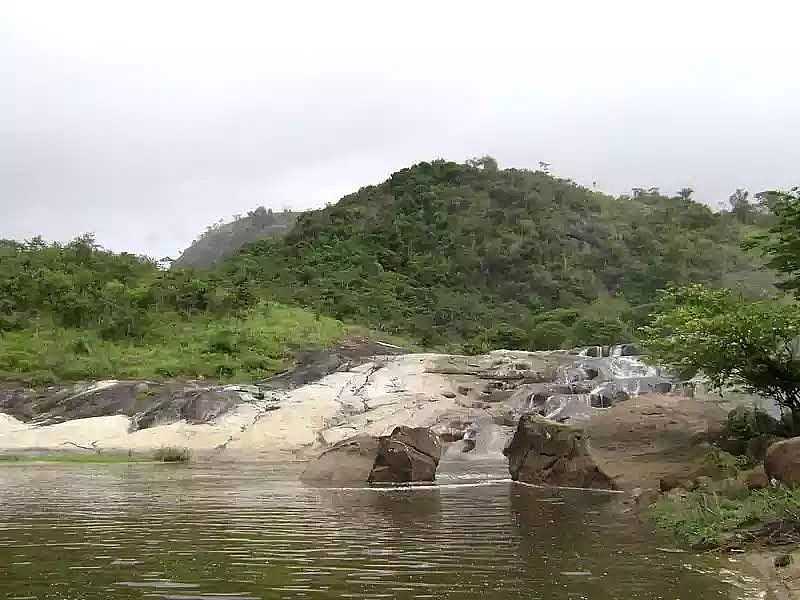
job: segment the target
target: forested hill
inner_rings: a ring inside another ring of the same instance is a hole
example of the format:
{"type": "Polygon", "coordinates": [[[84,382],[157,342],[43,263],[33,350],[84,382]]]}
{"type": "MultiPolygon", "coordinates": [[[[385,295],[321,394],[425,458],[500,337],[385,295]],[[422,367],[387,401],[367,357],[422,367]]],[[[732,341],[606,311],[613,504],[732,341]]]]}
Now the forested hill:
{"type": "Polygon", "coordinates": [[[459,345],[467,351],[501,346],[536,349],[571,344],[612,342],[629,337],[631,328],[645,316],[657,290],[673,283],[704,282],[714,284],[746,283],[752,295],[771,287],[770,275],[755,272],[760,265],[740,249],[740,241],[756,226],[743,224],[735,213],[717,213],[685,197],[669,197],[642,191],[634,197],[613,198],[539,171],[500,169],[492,158],[460,164],[446,161],[423,162],[398,172],[379,185],[366,187],[324,209],[300,215],[294,228],[283,239],[257,241],[223,264],[222,270],[233,277],[258,281],[275,299],[303,304],[326,314],[389,331],[409,334],[429,345],[459,345]]]}
{"type": "Polygon", "coordinates": [[[283,235],[292,227],[299,213],[286,210],[277,213],[260,207],[228,223],[221,222],[207,228],[205,232],[187,248],[173,264],[174,268],[211,268],[224,259],[234,254],[245,245],[264,238],[283,235]]]}

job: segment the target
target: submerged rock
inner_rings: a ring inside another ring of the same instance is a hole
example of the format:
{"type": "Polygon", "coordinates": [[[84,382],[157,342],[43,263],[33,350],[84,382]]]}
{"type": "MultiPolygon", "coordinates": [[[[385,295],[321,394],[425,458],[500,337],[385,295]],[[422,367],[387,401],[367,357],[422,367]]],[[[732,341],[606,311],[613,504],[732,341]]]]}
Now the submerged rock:
{"type": "Polygon", "coordinates": [[[414,428],[399,426],[388,436],[377,437],[366,435],[360,435],[338,443],[311,462],[300,478],[305,481],[391,483],[403,483],[434,480],[442,449],[442,444],[437,435],[427,428],[414,428]]]}
{"type": "Polygon", "coordinates": [[[605,489],[615,489],[612,480],[602,472],[591,456],[588,449],[588,436],[583,430],[553,422],[536,415],[523,415],[520,419],[515,433],[510,443],[504,450],[504,454],[508,457],[510,474],[514,480],[534,484],[605,489]]]}

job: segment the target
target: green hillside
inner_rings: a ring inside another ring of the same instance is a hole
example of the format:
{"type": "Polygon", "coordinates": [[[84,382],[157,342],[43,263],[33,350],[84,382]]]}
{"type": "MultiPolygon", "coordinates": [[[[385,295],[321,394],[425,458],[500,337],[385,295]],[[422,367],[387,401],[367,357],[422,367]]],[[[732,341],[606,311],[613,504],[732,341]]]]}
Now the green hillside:
{"type": "Polygon", "coordinates": [[[464,164],[436,161],[401,170],[379,185],[366,187],[325,209],[301,214],[288,234],[252,243],[211,271],[175,268],[165,271],[148,258],[105,251],[88,235],[67,244],[0,241],[0,377],[42,381],[112,377],[205,377],[245,380],[265,377],[288,366],[295,351],[331,345],[358,326],[376,335],[397,334],[424,347],[477,353],[494,348],[540,349],[623,342],[645,321],[661,287],[696,282],[733,287],[751,296],[774,294],[773,275],[740,248],[743,238],[764,231],[768,217],[752,211],[717,213],[688,199],[641,192],[634,198],[614,198],[540,172],[499,168],[489,158],[464,164]]]}
{"type": "Polygon", "coordinates": [[[339,319],[362,323],[388,332],[409,334],[429,346],[459,346],[472,351],[495,347],[546,348],[570,344],[607,343],[629,338],[631,326],[645,317],[657,290],[671,283],[702,282],[720,286],[737,282],[754,296],[773,291],[771,274],[758,271],[760,263],[740,250],[740,242],[755,226],[742,224],[733,213],[716,213],[692,200],[643,192],[634,197],[614,198],[540,172],[498,168],[493,159],[487,158],[463,164],[444,161],[423,162],[398,172],[379,185],[365,187],[329,207],[300,215],[294,228],[283,239],[258,241],[221,266],[226,278],[254,282],[276,301],[300,304],[339,319]]]}
{"type": "Polygon", "coordinates": [[[216,275],[185,270],[161,271],[152,260],[128,254],[117,254],[100,249],[89,235],[67,244],[46,243],[39,239],[24,243],[0,240],[0,379],[22,379],[34,382],[107,378],[211,377],[216,379],[249,381],[265,377],[289,367],[294,351],[329,346],[347,334],[343,323],[297,308],[265,301],[246,284],[232,282],[216,275]]]}

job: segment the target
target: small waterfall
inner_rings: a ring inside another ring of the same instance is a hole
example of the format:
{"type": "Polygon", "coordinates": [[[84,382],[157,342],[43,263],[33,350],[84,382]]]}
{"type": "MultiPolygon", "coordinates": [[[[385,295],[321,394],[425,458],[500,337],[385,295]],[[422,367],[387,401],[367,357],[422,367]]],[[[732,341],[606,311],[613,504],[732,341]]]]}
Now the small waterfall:
{"type": "Polygon", "coordinates": [[[618,355],[610,359],[609,363],[609,367],[613,380],[646,377],[658,377],[658,368],[643,363],[638,357],[618,355]]]}
{"type": "Polygon", "coordinates": [[[548,398],[543,410],[545,418],[556,421],[577,420],[581,420],[589,418],[591,414],[591,398],[590,394],[577,394],[571,395],[561,394],[557,394],[548,398]]]}

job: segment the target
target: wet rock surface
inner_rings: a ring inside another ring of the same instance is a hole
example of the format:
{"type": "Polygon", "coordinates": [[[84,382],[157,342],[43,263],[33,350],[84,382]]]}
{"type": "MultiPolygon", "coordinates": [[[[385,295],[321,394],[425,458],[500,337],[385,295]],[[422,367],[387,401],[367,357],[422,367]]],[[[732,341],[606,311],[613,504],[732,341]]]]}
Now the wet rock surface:
{"type": "Polygon", "coordinates": [[[588,434],[580,429],[555,423],[537,415],[524,415],[520,420],[516,431],[510,443],[504,451],[509,461],[509,470],[513,480],[534,484],[603,489],[614,489],[614,483],[598,466],[590,454],[588,446],[588,434]]]}
{"type": "Polygon", "coordinates": [[[438,436],[426,428],[411,428],[402,426],[397,428],[388,436],[380,438],[379,449],[369,480],[370,483],[400,483],[434,481],[438,464],[441,457],[442,446],[438,436]]]}
{"type": "Polygon", "coordinates": [[[262,400],[265,394],[255,386],[221,385],[203,385],[197,382],[174,382],[162,383],[138,380],[130,381],[107,380],[92,383],[63,386],[52,386],[43,390],[19,388],[8,388],[0,394],[0,411],[24,422],[30,422],[41,426],[88,418],[121,415],[132,418],[131,427],[133,431],[183,420],[191,424],[208,423],[239,405],[257,398],[262,400]]]}
{"type": "MultiPolygon", "coordinates": [[[[397,426],[434,428],[454,457],[497,456],[514,431],[521,415],[539,414],[559,422],[585,426],[610,412],[627,422],[629,412],[619,407],[637,407],[639,397],[667,379],[635,357],[622,355],[623,349],[610,348],[598,357],[568,351],[544,352],[498,351],[478,356],[403,353],[403,349],[361,339],[350,339],[335,348],[301,356],[295,369],[254,385],[221,385],[206,381],[107,381],[34,389],[7,384],[0,387],[0,449],[63,448],[63,444],[121,450],[156,448],[166,445],[186,446],[196,451],[247,453],[270,459],[314,458],[338,443],[363,433],[376,438],[390,435],[397,426]]],[[[655,416],[650,412],[630,416],[637,424],[648,422],[666,428],[675,417],[670,412],[655,416]]],[[[647,433],[636,429],[637,440],[647,433]]]]}
{"type": "Polygon", "coordinates": [[[263,381],[258,384],[265,388],[278,390],[293,389],[316,381],[335,372],[344,372],[373,361],[378,357],[399,355],[407,353],[403,348],[382,342],[375,342],[361,338],[354,338],[345,341],[332,348],[301,353],[297,356],[295,365],[289,370],[263,381]]]}

